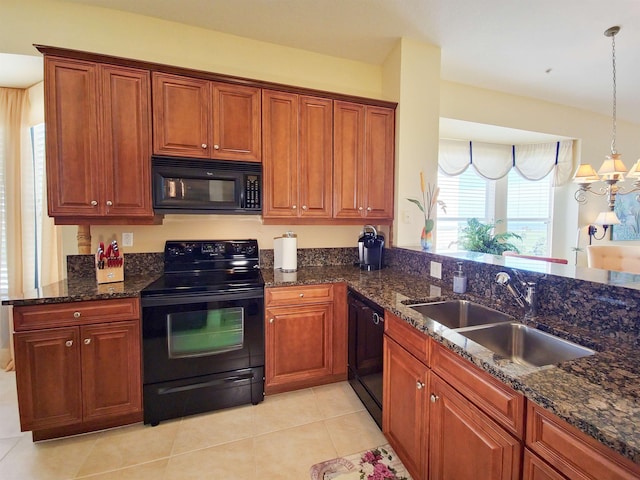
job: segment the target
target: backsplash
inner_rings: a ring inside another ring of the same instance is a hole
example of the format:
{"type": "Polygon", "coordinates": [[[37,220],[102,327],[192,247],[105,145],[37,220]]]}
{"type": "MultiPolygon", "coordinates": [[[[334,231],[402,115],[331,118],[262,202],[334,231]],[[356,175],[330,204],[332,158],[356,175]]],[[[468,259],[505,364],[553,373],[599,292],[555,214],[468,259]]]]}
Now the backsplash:
{"type": "MultiPolygon", "coordinates": [[[[124,265],[125,271],[125,278],[128,276],[144,276],[142,275],[154,276],[162,273],[164,269],[164,253],[129,253],[124,255],[125,261],[124,265]]],[[[67,255],[67,278],[70,280],[95,276],[95,259],[94,255],[67,255]]]]}

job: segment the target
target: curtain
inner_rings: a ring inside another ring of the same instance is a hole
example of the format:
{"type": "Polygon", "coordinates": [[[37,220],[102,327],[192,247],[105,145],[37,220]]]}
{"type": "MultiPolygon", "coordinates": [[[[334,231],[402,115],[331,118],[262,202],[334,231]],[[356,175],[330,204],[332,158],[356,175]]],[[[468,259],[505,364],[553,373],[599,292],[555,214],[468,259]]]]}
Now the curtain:
{"type": "Polygon", "coordinates": [[[570,182],[574,171],[573,148],[573,140],[567,140],[542,144],[520,145],[508,145],[445,139],[440,139],[439,166],[444,173],[452,176],[461,174],[470,166],[474,167],[478,174],[488,179],[495,180],[502,178],[507,175],[512,168],[517,169],[523,177],[533,181],[542,179],[550,173],[554,172],[553,182],[554,186],[560,186],[570,182]]]}
{"type": "MultiPolygon", "coordinates": [[[[43,190],[46,182],[37,182],[35,175],[43,175],[34,171],[34,160],[31,144],[31,134],[28,122],[30,106],[28,91],[19,89],[0,88],[0,195],[0,258],[0,271],[6,272],[6,276],[1,279],[0,289],[3,296],[17,296],[30,291],[39,286],[58,280],[57,262],[57,245],[58,233],[52,219],[41,212],[43,205],[36,198],[47,198],[44,192],[35,192],[35,185],[42,185],[43,190]],[[41,245],[47,241],[47,260],[43,262],[41,245]]],[[[8,309],[4,307],[0,311],[0,347],[5,348],[8,341],[8,336],[10,317],[8,309]]]]}

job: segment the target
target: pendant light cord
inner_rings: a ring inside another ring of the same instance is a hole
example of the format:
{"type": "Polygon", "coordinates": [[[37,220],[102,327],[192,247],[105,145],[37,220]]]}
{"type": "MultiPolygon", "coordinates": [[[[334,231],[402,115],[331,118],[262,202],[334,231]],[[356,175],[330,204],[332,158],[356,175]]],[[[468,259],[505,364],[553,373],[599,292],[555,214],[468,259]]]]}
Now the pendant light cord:
{"type": "Polygon", "coordinates": [[[620,27],[611,27],[605,31],[605,36],[610,36],[612,39],[612,62],[613,84],[612,130],[611,153],[612,155],[617,153],[616,149],[617,109],[616,92],[617,94],[616,71],[616,63],[615,40],[615,36],[619,31],[620,27]]]}

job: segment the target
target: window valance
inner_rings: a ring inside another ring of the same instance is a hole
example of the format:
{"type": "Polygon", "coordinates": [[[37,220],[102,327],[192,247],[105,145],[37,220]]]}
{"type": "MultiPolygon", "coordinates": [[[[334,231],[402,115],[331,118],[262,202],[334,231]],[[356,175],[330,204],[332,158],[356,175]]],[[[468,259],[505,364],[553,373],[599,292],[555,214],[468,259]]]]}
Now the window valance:
{"type": "Polygon", "coordinates": [[[439,166],[445,174],[454,176],[463,173],[469,166],[473,166],[479,175],[492,180],[497,180],[507,175],[512,168],[516,168],[523,177],[533,181],[542,179],[554,170],[553,186],[559,186],[570,182],[573,174],[573,141],[569,140],[540,144],[510,145],[497,144],[459,140],[441,139],[439,145],[439,166]]]}

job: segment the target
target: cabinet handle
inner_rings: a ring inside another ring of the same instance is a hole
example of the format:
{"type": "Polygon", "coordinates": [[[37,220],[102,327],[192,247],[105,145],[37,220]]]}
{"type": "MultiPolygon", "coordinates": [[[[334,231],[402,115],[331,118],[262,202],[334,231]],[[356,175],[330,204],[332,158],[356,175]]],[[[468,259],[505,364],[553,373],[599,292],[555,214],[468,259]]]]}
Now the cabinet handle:
{"type": "Polygon", "coordinates": [[[302,208],[303,210],[307,210],[307,206],[305,205],[303,205],[302,208]]]}
{"type": "Polygon", "coordinates": [[[71,347],[73,344],[73,340],[68,340],[65,342],[65,346],[67,347],[71,347]]]}
{"type": "Polygon", "coordinates": [[[85,340],[84,338],[84,343],[85,345],[89,345],[91,343],[91,339],[90,338],[86,338],[85,340]]]}
{"type": "Polygon", "coordinates": [[[269,323],[273,323],[274,322],[274,318],[270,318],[269,321],[269,323]]]}
{"type": "Polygon", "coordinates": [[[106,200],[106,205],[108,206],[112,206],[113,204],[113,202],[109,200],[107,202],[106,200]]]}
{"type": "Polygon", "coordinates": [[[81,317],[81,312],[77,311],[76,310],[73,314],[73,317],[76,318],[76,319],[81,317]]]}
{"type": "Polygon", "coordinates": [[[304,293],[300,293],[299,296],[301,298],[305,297],[304,296],[304,293]]]}
{"type": "Polygon", "coordinates": [[[439,398],[440,397],[435,394],[431,394],[430,397],[431,404],[432,403],[438,402],[439,398]]]}
{"type": "Polygon", "coordinates": [[[363,210],[363,207],[360,206],[359,208],[358,206],[358,210],[361,211],[363,210]]]}
{"type": "Polygon", "coordinates": [[[420,389],[424,388],[425,384],[422,382],[418,380],[416,383],[416,387],[418,390],[422,390],[420,389]]]}
{"type": "Polygon", "coordinates": [[[367,211],[370,211],[368,212],[372,211],[372,208],[371,207],[367,207],[367,211]]]}
{"type": "Polygon", "coordinates": [[[219,150],[220,149],[219,145],[216,144],[215,143],[213,148],[216,150],[219,150]]]}
{"type": "Polygon", "coordinates": [[[296,210],[294,209],[297,209],[297,205],[293,205],[292,208],[292,209],[296,210]]]}
{"type": "Polygon", "coordinates": [[[97,206],[98,204],[99,203],[95,200],[93,200],[90,202],[91,206],[97,206]]]}
{"type": "Polygon", "coordinates": [[[207,147],[207,144],[205,143],[204,143],[200,146],[204,149],[208,148],[207,147]]]}

